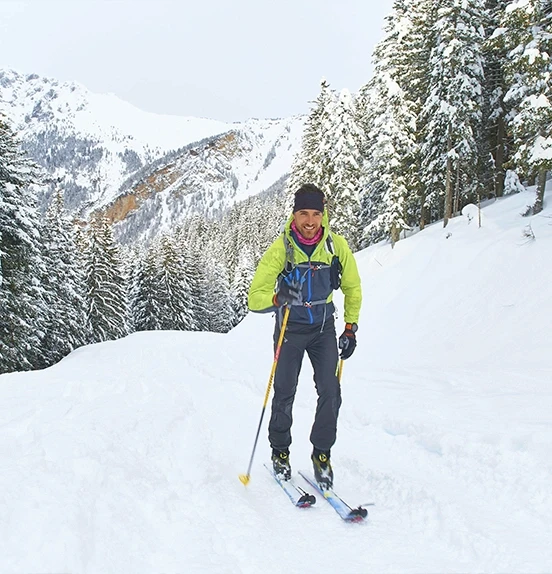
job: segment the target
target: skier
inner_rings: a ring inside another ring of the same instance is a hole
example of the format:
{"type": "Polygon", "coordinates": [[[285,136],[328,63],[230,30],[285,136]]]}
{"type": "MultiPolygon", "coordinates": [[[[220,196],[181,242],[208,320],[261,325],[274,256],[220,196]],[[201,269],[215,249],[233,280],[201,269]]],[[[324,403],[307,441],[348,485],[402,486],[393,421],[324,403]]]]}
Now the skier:
{"type": "Polygon", "coordinates": [[[342,398],[337,374],[338,360],[332,291],[340,287],[344,294],[344,310],[345,330],[339,338],[340,357],[345,360],[352,355],[356,346],[357,325],[362,298],[360,280],[355,259],[344,237],[330,232],[324,193],[313,184],[305,184],[295,193],[293,212],[286,223],[284,231],[273,243],[260,260],[249,291],[248,300],[249,309],[254,312],[276,312],[274,343],[278,341],[285,306],[289,306],[290,312],[274,378],[274,394],[269,429],[269,440],[272,450],[272,461],[275,474],[286,481],[291,478],[289,448],[291,444],[292,408],[305,350],[312,364],[318,398],[315,418],[310,437],[313,446],[312,457],[315,479],[322,488],[328,489],[333,487],[333,472],[330,460],[330,451],[336,440],[337,420],[342,398]]]}

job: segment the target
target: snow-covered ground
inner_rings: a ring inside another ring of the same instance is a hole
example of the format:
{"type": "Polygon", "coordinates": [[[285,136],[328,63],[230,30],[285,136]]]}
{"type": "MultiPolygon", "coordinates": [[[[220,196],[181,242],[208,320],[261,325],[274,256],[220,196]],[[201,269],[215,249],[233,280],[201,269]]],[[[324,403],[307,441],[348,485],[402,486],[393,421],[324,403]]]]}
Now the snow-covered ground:
{"type": "MultiPolygon", "coordinates": [[[[356,353],[344,366],[343,401],[337,443],[333,451],[336,490],[352,504],[374,502],[366,525],[346,525],[322,499],[310,510],[295,509],[261,466],[269,457],[265,425],[248,487],[240,483],[237,475],[246,471],[272,361],[272,317],[251,314],[229,334],[157,332],[135,334],[124,339],[79,349],[57,365],[42,371],[0,376],[0,569],[1,573],[48,572],[95,573],[395,573],[494,572],[527,573],[552,572],[552,362],[549,337],[552,312],[552,208],[528,220],[519,215],[534,195],[523,193],[484,207],[481,229],[469,208],[445,229],[439,223],[395,245],[378,245],[357,254],[363,280],[364,301],[356,353]],[[523,229],[530,223],[536,239],[528,241],[523,229]]],[[[296,400],[291,462],[294,469],[309,469],[309,429],[313,418],[315,397],[310,366],[306,359],[296,400]]]]}

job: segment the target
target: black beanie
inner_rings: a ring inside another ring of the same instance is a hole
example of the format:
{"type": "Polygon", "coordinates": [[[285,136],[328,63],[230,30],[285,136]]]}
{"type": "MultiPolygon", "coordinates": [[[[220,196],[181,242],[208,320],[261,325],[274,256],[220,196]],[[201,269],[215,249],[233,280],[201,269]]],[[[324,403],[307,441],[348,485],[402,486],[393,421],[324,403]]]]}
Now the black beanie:
{"type": "Polygon", "coordinates": [[[323,192],[315,186],[311,184],[304,184],[295,194],[295,200],[293,210],[294,213],[303,209],[313,209],[322,212],[324,211],[325,197],[323,192]]]}

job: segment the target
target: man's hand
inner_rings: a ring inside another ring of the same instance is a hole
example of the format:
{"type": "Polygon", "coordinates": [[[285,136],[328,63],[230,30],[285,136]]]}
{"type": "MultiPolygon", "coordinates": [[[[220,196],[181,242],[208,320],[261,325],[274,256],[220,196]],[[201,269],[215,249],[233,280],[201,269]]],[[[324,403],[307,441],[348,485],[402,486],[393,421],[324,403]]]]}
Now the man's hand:
{"type": "Polygon", "coordinates": [[[358,329],[357,323],[346,323],[345,329],[343,333],[339,338],[338,342],[338,346],[341,351],[340,358],[345,360],[349,358],[353,353],[356,347],[356,334],[355,334],[358,329]]]}
{"type": "Polygon", "coordinates": [[[285,305],[302,305],[303,301],[300,283],[295,281],[289,281],[286,279],[281,282],[278,292],[274,296],[273,301],[275,305],[279,307],[285,305]]]}

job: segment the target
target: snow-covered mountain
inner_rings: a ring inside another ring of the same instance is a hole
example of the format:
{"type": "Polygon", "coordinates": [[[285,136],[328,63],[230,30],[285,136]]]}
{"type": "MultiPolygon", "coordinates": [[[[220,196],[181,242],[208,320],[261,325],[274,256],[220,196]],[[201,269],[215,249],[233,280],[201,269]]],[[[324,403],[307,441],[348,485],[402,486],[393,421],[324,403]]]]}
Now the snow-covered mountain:
{"type": "Polygon", "coordinates": [[[289,172],[294,155],[298,150],[302,133],[302,118],[292,118],[287,120],[251,120],[223,134],[211,137],[171,153],[141,169],[122,185],[117,198],[100,207],[113,223],[116,237],[123,243],[129,243],[138,238],[145,239],[155,236],[162,230],[173,227],[189,215],[201,213],[213,217],[219,216],[234,203],[265,191],[278,182],[281,188],[284,184],[282,177],[289,172]]]}
{"type": "Polygon", "coordinates": [[[144,112],[111,94],[95,94],[75,82],[61,82],[34,74],[26,75],[10,70],[0,70],[0,113],[5,114],[18,132],[24,148],[34,160],[46,169],[52,179],[40,198],[45,205],[56,185],[64,189],[66,207],[75,215],[86,217],[92,210],[105,209],[114,222],[122,222],[132,211],[133,222],[121,223],[119,235],[129,241],[144,233],[149,219],[156,231],[194,212],[219,213],[238,200],[268,188],[289,171],[292,158],[300,144],[303,121],[300,117],[278,120],[255,120],[231,124],[203,118],[168,116],[144,112]]]}
{"type": "MultiPolygon", "coordinates": [[[[202,332],[145,332],[79,349],[54,366],[42,371],[0,375],[0,571],[136,574],[158,572],[250,574],[337,572],[349,574],[455,572],[552,572],[552,362],[550,352],[552,210],[548,205],[540,216],[520,216],[535,195],[523,193],[495,201],[483,209],[481,228],[472,205],[447,225],[436,224],[394,246],[378,244],[356,254],[365,292],[356,353],[345,362],[337,443],[332,451],[336,490],[351,504],[374,502],[366,525],[345,525],[321,497],[311,510],[296,510],[262,466],[270,457],[265,419],[248,487],[237,479],[247,468],[272,362],[272,316],[251,314],[227,335],[202,332]]],[[[310,470],[309,434],[316,402],[310,362],[305,358],[295,402],[291,462],[293,470],[310,470]]]]}

